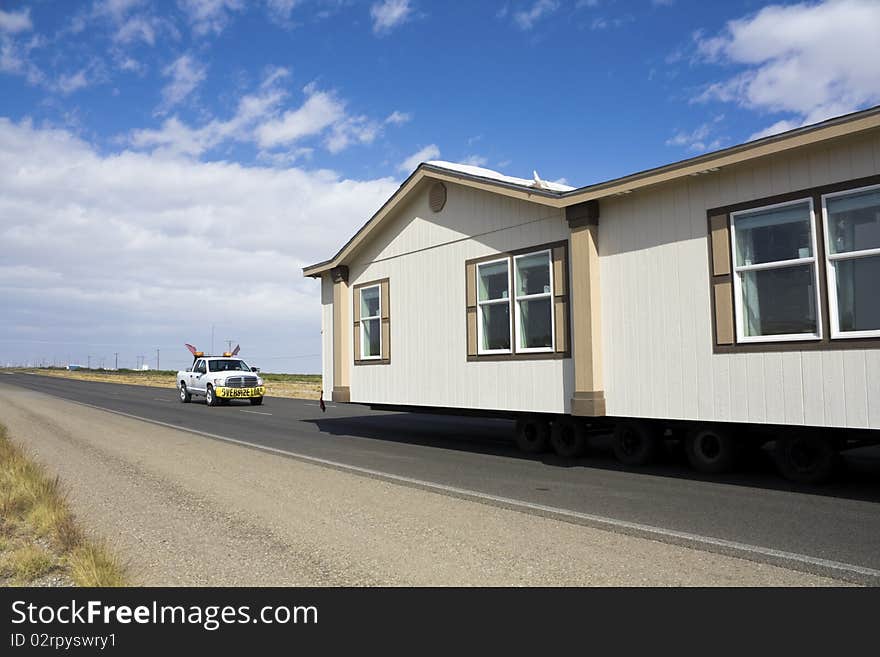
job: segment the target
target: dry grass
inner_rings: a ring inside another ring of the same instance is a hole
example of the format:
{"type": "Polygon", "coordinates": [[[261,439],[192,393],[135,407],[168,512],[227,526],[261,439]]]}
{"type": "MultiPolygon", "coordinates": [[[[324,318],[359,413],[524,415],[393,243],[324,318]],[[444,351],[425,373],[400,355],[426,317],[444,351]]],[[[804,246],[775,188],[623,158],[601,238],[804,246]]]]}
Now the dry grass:
{"type": "Polygon", "coordinates": [[[56,569],[56,557],[42,546],[30,542],[13,547],[8,545],[0,557],[0,576],[11,579],[14,584],[28,584],[56,569]]]}
{"type": "Polygon", "coordinates": [[[6,579],[15,584],[29,584],[54,571],[81,586],[119,586],[125,584],[124,567],[106,546],[87,540],[68,507],[59,478],[52,478],[16,444],[9,440],[6,428],[0,423],[0,579],[6,579]]]}
{"type": "Polygon", "coordinates": [[[127,582],[124,576],[124,568],[118,557],[104,546],[92,542],[81,544],[72,551],[68,558],[70,569],[70,574],[74,582],[82,586],[116,587],[125,586],[127,582]]]}
{"type": "MultiPolygon", "coordinates": [[[[44,375],[72,379],[166,388],[176,387],[175,372],[165,371],[103,371],[47,369],[23,370],[44,375]]],[[[317,399],[322,389],[321,375],[298,375],[263,373],[261,375],[267,382],[267,396],[274,397],[309,399],[317,399]]]]}

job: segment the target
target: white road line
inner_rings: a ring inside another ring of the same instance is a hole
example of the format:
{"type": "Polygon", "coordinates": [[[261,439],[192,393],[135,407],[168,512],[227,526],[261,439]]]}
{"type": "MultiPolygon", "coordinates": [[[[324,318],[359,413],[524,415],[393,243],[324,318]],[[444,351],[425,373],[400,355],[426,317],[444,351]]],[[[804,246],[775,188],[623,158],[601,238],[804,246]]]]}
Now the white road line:
{"type": "Polygon", "coordinates": [[[683,540],[688,543],[723,549],[744,555],[753,555],[817,567],[834,572],[880,579],[880,570],[858,565],[760,546],[633,522],[499,496],[482,492],[379,471],[218,435],[77,401],[65,400],[81,405],[154,424],[272,453],[288,456],[302,461],[404,484],[468,499],[487,502],[516,510],[536,512],[560,519],[567,519],[605,528],[632,531],[644,536],[660,540],[669,539],[683,540]]]}
{"type": "Polygon", "coordinates": [[[240,409],[239,408],[240,412],[256,414],[272,416],[272,413],[253,411],[251,410],[240,409]]]}

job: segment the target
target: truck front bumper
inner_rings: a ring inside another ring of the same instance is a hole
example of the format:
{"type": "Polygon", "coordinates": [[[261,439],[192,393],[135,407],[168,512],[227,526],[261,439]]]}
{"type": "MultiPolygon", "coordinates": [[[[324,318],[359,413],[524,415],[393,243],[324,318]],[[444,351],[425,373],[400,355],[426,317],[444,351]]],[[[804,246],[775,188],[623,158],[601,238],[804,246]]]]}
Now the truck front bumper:
{"type": "Polygon", "coordinates": [[[215,393],[218,398],[250,398],[261,397],[265,395],[266,386],[257,386],[259,387],[243,388],[221,387],[215,388],[215,393]]]}

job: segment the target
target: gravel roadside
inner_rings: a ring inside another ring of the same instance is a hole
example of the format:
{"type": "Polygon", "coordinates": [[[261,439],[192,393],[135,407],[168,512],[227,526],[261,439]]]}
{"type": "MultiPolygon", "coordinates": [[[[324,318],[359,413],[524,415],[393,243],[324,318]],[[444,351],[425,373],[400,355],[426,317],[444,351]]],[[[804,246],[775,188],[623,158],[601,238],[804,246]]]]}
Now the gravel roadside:
{"type": "Polygon", "coordinates": [[[302,585],[705,585],[842,585],[839,581],[768,565],[563,522],[325,468],[92,409],[35,392],[0,384],[0,417],[14,437],[67,484],[72,509],[84,527],[110,539],[111,546],[128,560],[132,581],[145,585],[302,585]]]}

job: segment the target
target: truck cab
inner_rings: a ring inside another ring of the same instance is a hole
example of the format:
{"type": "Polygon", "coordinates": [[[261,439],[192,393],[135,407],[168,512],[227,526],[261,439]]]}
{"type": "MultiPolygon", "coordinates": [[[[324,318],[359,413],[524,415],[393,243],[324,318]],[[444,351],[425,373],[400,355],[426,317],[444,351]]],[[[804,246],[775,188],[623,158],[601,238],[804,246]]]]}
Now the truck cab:
{"type": "Polygon", "coordinates": [[[262,404],[266,389],[258,368],[250,366],[240,358],[225,355],[221,357],[196,356],[192,367],[179,371],[176,378],[180,401],[188,404],[194,396],[204,396],[209,407],[228,403],[232,399],[247,399],[253,406],[262,404]]]}

